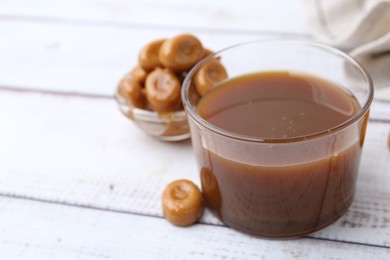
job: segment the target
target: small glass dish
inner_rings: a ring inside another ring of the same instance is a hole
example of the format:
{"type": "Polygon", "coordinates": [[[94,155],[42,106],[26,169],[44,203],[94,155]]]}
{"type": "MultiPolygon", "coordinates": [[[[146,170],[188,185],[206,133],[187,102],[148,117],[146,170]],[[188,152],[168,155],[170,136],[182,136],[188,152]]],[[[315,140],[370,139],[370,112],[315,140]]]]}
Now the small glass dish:
{"type": "Polygon", "coordinates": [[[151,136],[159,140],[166,141],[179,141],[184,140],[189,138],[190,136],[189,128],[185,111],[183,110],[176,111],[170,112],[158,113],[153,111],[137,108],[132,105],[130,101],[124,99],[118,92],[118,87],[115,94],[116,100],[120,110],[125,116],[136,124],[140,128],[145,132],[151,136]]]}

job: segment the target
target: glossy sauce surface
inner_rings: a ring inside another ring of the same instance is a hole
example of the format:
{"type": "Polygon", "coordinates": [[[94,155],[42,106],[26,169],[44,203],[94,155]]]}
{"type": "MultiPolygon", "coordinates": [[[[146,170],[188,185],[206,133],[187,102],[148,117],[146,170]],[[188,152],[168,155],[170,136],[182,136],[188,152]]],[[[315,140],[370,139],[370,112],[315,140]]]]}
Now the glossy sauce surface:
{"type": "Polygon", "coordinates": [[[360,108],[355,98],[331,83],[317,77],[277,71],[265,73],[251,74],[233,79],[216,88],[201,100],[198,106],[198,114],[212,124],[230,132],[262,138],[277,138],[296,137],[320,132],[338,125],[344,122],[356,113],[360,108]]]}
{"type": "MultiPolygon", "coordinates": [[[[245,141],[232,140],[224,137],[215,138],[216,133],[210,133],[210,139],[218,149],[208,149],[207,138],[192,134],[193,145],[199,165],[203,193],[208,205],[226,224],[239,230],[266,237],[294,237],[310,233],[331,223],[341,216],[351,204],[355,190],[355,183],[359,166],[364,131],[359,133],[348,130],[317,140],[299,141],[284,149],[284,142],[258,148],[255,156],[247,148],[245,141]],[[296,158],[297,154],[304,156],[305,152],[328,155],[317,159],[286,165],[267,165],[241,162],[234,159],[243,155],[256,158],[266,158],[277,145],[279,150],[276,156],[282,161],[290,156],[296,158]],[[333,150],[339,140],[348,143],[343,150],[333,150]],[[222,155],[221,147],[227,147],[234,142],[228,153],[230,158],[222,155]],[[324,146],[326,151],[316,152],[324,146]],[[351,133],[358,133],[351,137],[351,133]]],[[[274,138],[295,137],[324,131],[346,121],[360,110],[357,100],[346,92],[328,81],[307,75],[279,71],[275,72],[248,75],[227,81],[202,98],[198,106],[198,113],[205,119],[218,127],[235,133],[263,138],[274,138]]],[[[359,123],[366,123],[367,115],[359,123]]]]}

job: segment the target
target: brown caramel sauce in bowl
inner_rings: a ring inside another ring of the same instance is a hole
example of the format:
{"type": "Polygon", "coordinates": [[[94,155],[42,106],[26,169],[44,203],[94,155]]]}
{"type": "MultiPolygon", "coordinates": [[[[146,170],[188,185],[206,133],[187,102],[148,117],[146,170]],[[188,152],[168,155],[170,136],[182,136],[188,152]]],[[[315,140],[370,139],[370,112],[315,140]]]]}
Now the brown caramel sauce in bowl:
{"type": "Polygon", "coordinates": [[[356,121],[345,124],[361,110],[358,102],[352,94],[331,82],[311,75],[284,71],[267,72],[250,74],[230,79],[217,86],[199,101],[196,111],[216,131],[196,130],[199,126],[198,122],[189,120],[193,146],[199,166],[203,193],[208,205],[227,225],[245,232],[267,237],[281,238],[301,236],[316,231],[338,219],[349,207],[353,199],[367,120],[368,112],[356,121]]]}

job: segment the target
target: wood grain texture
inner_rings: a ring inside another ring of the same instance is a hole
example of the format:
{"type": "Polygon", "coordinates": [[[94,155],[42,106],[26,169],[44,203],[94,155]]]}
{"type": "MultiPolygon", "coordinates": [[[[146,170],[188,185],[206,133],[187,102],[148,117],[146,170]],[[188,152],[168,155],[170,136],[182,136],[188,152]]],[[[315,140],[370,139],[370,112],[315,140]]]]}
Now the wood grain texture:
{"type": "Polygon", "coordinates": [[[125,26],[137,26],[152,27],[157,29],[168,28],[202,31],[223,31],[236,33],[265,31],[272,33],[279,32],[305,34],[307,29],[305,25],[301,1],[297,0],[292,1],[276,0],[272,1],[262,0],[246,0],[240,1],[230,0],[226,1],[220,0],[211,1],[205,0],[192,1],[170,0],[150,0],[146,1],[138,0],[102,0],[98,1],[90,0],[59,0],[55,1],[45,0],[26,1],[22,0],[3,1],[0,4],[0,17],[12,19],[27,19],[48,20],[60,22],[93,23],[102,25],[125,26]]]}
{"type": "MultiPolygon", "coordinates": [[[[7,35],[0,42],[0,86],[72,93],[84,93],[111,96],[120,78],[136,64],[138,51],[146,43],[153,39],[172,36],[184,32],[191,32],[196,34],[209,49],[218,50],[237,43],[258,39],[285,37],[303,39],[311,39],[308,35],[292,33],[288,26],[302,18],[300,2],[292,1],[285,2],[279,1],[271,2],[253,1],[243,2],[229,1],[223,5],[217,1],[211,4],[206,1],[195,2],[187,8],[192,12],[179,27],[169,27],[158,21],[149,21],[151,26],[145,26],[142,19],[147,9],[160,13],[151,17],[166,16],[178,21],[183,13],[176,10],[184,5],[179,0],[172,0],[162,3],[158,1],[92,1],[88,0],[78,1],[56,1],[40,0],[33,3],[23,0],[0,1],[0,35],[7,35]],[[200,10],[207,9],[214,10],[225,9],[236,13],[237,21],[226,19],[239,26],[235,29],[227,30],[234,27],[225,21],[223,15],[216,15],[205,19],[206,14],[200,10]],[[247,29],[258,23],[273,31],[273,35],[263,31],[247,29]],[[261,13],[255,16],[259,21],[255,23],[246,12],[252,12],[256,9],[266,13],[261,13]],[[284,33],[275,29],[271,25],[285,26],[284,33]],[[226,29],[212,27],[219,22],[225,25],[226,29]],[[172,10],[168,8],[161,10],[157,6],[169,6],[172,10]],[[131,25],[121,24],[121,21],[131,21],[131,25]],[[136,16],[124,15],[128,12],[135,12],[136,16]],[[199,21],[208,20],[207,24],[202,25],[199,21]],[[213,30],[201,30],[203,26],[213,30]],[[255,9],[259,5],[268,7],[255,9]],[[247,9],[237,9],[238,5],[247,9]],[[107,21],[116,22],[106,24],[107,21]]],[[[390,104],[375,109],[384,117],[390,118],[390,104]]]]}
{"type": "MultiPolygon", "coordinates": [[[[157,141],[145,135],[119,113],[114,100],[33,93],[24,93],[2,90],[0,97],[0,120],[2,124],[0,131],[0,194],[10,196],[22,197],[89,207],[161,217],[160,196],[166,184],[175,179],[184,178],[190,179],[199,184],[197,172],[189,141],[178,143],[165,143],[157,141]]],[[[390,224],[388,214],[390,207],[390,193],[388,189],[390,182],[390,151],[387,147],[387,136],[390,129],[390,123],[370,122],[368,130],[358,183],[356,198],[348,213],[332,226],[313,235],[315,237],[384,246],[390,246],[390,224]]],[[[202,220],[203,223],[221,225],[221,222],[207,211],[202,220]]]]}
{"type": "MultiPolygon", "coordinates": [[[[0,87],[37,90],[66,93],[76,93],[107,96],[112,96],[119,81],[130,69],[136,65],[138,52],[143,45],[153,39],[172,36],[182,32],[177,30],[159,30],[139,28],[123,28],[97,27],[86,25],[42,23],[19,21],[0,20],[0,35],[8,35],[0,41],[0,87]]],[[[263,34],[233,34],[221,32],[204,32],[197,34],[207,48],[217,50],[240,42],[273,38],[263,34]]],[[[372,118],[390,119],[390,102],[375,102],[372,107],[372,118]]],[[[305,37],[296,36],[297,39],[305,39],[305,37]]]]}
{"type": "Polygon", "coordinates": [[[289,16],[291,21],[300,21],[300,6],[293,2],[287,2],[292,6],[284,8],[286,4],[281,1],[267,3],[268,8],[256,8],[265,4],[265,1],[249,1],[245,3],[233,1],[221,2],[200,1],[183,3],[177,0],[162,1],[125,1],[121,0],[111,1],[93,1],[89,0],[59,1],[38,0],[33,2],[22,0],[0,2],[0,35],[7,35],[0,42],[0,86],[66,92],[84,93],[102,95],[112,95],[114,89],[121,77],[136,65],[138,52],[143,45],[154,39],[168,37],[185,32],[195,33],[209,49],[218,50],[237,43],[251,40],[278,37],[308,38],[306,35],[290,33],[303,28],[293,30],[290,26],[301,27],[290,22],[283,23],[289,16]],[[280,30],[273,28],[272,24],[279,26],[280,30]],[[264,33],[266,27],[272,34],[264,33]]]}
{"type": "MultiPolygon", "coordinates": [[[[114,90],[120,79],[134,67],[137,63],[138,52],[143,45],[154,39],[170,37],[183,32],[192,32],[192,29],[166,29],[135,27],[123,27],[91,26],[87,24],[74,24],[27,21],[19,21],[0,19],[0,35],[8,35],[0,40],[0,86],[62,92],[84,93],[102,95],[113,95],[114,90]]],[[[240,42],[259,39],[270,38],[270,36],[259,33],[232,34],[227,32],[200,32],[196,34],[201,40],[205,46],[213,50],[218,50],[240,42]]]]}
{"type": "Polygon", "coordinates": [[[275,241],[256,238],[239,233],[225,227],[197,224],[187,228],[174,227],[161,218],[148,217],[81,208],[0,197],[0,211],[2,216],[0,226],[0,242],[2,259],[153,259],[302,259],[317,259],[321,256],[332,259],[389,259],[390,250],[384,248],[306,238],[297,240],[275,241]]]}
{"type": "Polygon", "coordinates": [[[374,101],[371,106],[370,114],[370,118],[374,120],[381,120],[390,121],[390,102],[373,100],[374,101]]]}
{"type": "Polygon", "coordinates": [[[200,223],[188,228],[175,228],[161,218],[160,197],[163,190],[170,181],[180,178],[190,179],[200,184],[190,142],[170,143],[159,142],[147,136],[120,114],[112,96],[118,81],[136,62],[137,53],[143,44],[155,38],[169,37],[182,32],[196,33],[207,47],[216,50],[244,41],[276,37],[289,37],[309,39],[299,0],[292,1],[274,0],[215,1],[203,0],[188,2],[177,0],[56,0],[0,0],[0,134],[0,259],[191,259],[195,258],[240,259],[390,259],[390,253],[390,150],[387,146],[387,137],[390,131],[390,104],[378,102],[373,104],[355,200],[348,212],[334,224],[306,238],[288,241],[272,241],[251,237],[227,228],[207,210],[200,223]]]}

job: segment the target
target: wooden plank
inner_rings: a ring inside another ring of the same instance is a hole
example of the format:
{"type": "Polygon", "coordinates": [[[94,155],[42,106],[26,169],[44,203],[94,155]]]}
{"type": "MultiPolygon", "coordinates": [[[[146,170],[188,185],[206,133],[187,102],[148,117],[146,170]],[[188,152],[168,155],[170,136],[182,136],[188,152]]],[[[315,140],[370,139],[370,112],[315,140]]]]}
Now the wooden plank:
{"type": "MultiPolygon", "coordinates": [[[[189,140],[178,143],[165,143],[154,140],[143,133],[121,115],[112,99],[79,97],[1,90],[0,95],[0,194],[84,206],[155,216],[161,216],[160,196],[166,184],[175,179],[184,178],[190,179],[199,184],[198,176],[189,140]]],[[[390,124],[371,121],[369,125],[358,184],[356,198],[348,213],[332,226],[314,235],[318,237],[361,243],[370,243],[382,246],[390,246],[390,222],[387,215],[390,209],[390,193],[388,188],[390,184],[390,166],[389,161],[390,151],[387,147],[387,136],[390,129],[390,124]]],[[[202,220],[203,223],[222,224],[207,211],[202,220]]]]}
{"type": "MultiPolygon", "coordinates": [[[[147,42],[153,39],[172,36],[182,32],[177,30],[160,30],[140,28],[125,28],[97,27],[85,25],[81,26],[73,24],[33,23],[25,21],[14,21],[0,20],[0,35],[8,35],[0,40],[0,87],[30,89],[70,93],[81,93],[108,96],[112,96],[119,80],[126,73],[136,64],[138,50],[147,42]]],[[[250,40],[270,38],[271,37],[263,34],[239,34],[205,32],[196,34],[206,46],[214,50],[218,50],[237,43],[250,40]]],[[[385,102],[378,102],[373,105],[372,114],[374,118],[390,119],[390,104],[385,102]]]]}
{"type": "Polygon", "coordinates": [[[389,121],[390,119],[390,102],[386,101],[380,101],[374,100],[371,107],[370,114],[371,118],[380,120],[382,120],[380,119],[389,121]]]}
{"type": "Polygon", "coordinates": [[[73,207],[0,197],[0,209],[2,217],[0,224],[0,258],[5,259],[129,259],[192,259],[197,258],[228,259],[317,259],[321,257],[331,259],[370,259],[375,256],[375,259],[388,259],[390,255],[390,250],[386,248],[305,238],[295,240],[275,241],[256,238],[239,233],[225,227],[197,224],[187,228],[174,227],[161,218],[149,217],[83,208],[73,207]]]}
{"type": "Polygon", "coordinates": [[[37,0],[33,2],[26,0],[14,0],[10,1],[0,1],[0,17],[12,19],[41,19],[62,22],[92,22],[104,25],[129,26],[140,25],[158,28],[170,28],[201,31],[222,31],[235,32],[239,31],[254,32],[260,31],[294,33],[307,33],[301,4],[299,0],[291,1],[277,0],[271,1],[263,0],[225,1],[219,0],[215,1],[201,0],[196,1],[166,0],[162,1],[156,0],[143,1],[139,0],[128,1],[124,0],[103,0],[99,1],[83,0],[58,0],[54,2],[49,0],[37,0]]]}
{"type": "Polygon", "coordinates": [[[390,165],[389,161],[390,155],[390,150],[387,144],[387,139],[390,132],[390,123],[381,123],[369,122],[365,144],[357,184],[355,199],[347,213],[333,225],[315,234],[314,237],[319,237],[344,241],[349,241],[352,237],[354,241],[362,243],[372,243],[378,245],[390,246],[390,192],[389,188],[390,182],[390,165]]]}
{"type": "MultiPolygon", "coordinates": [[[[76,24],[39,23],[28,21],[0,20],[0,35],[7,35],[0,40],[0,86],[67,92],[86,93],[102,95],[113,95],[116,86],[123,75],[136,65],[138,52],[142,46],[148,42],[157,38],[170,37],[183,32],[192,32],[190,28],[182,29],[151,29],[141,27],[135,28],[80,25],[76,24]]],[[[201,39],[205,46],[214,50],[218,50],[240,42],[271,37],[260,33],[251,33],[235,34],[223,32],[200,32],[195,34],[201,39]]]]}

